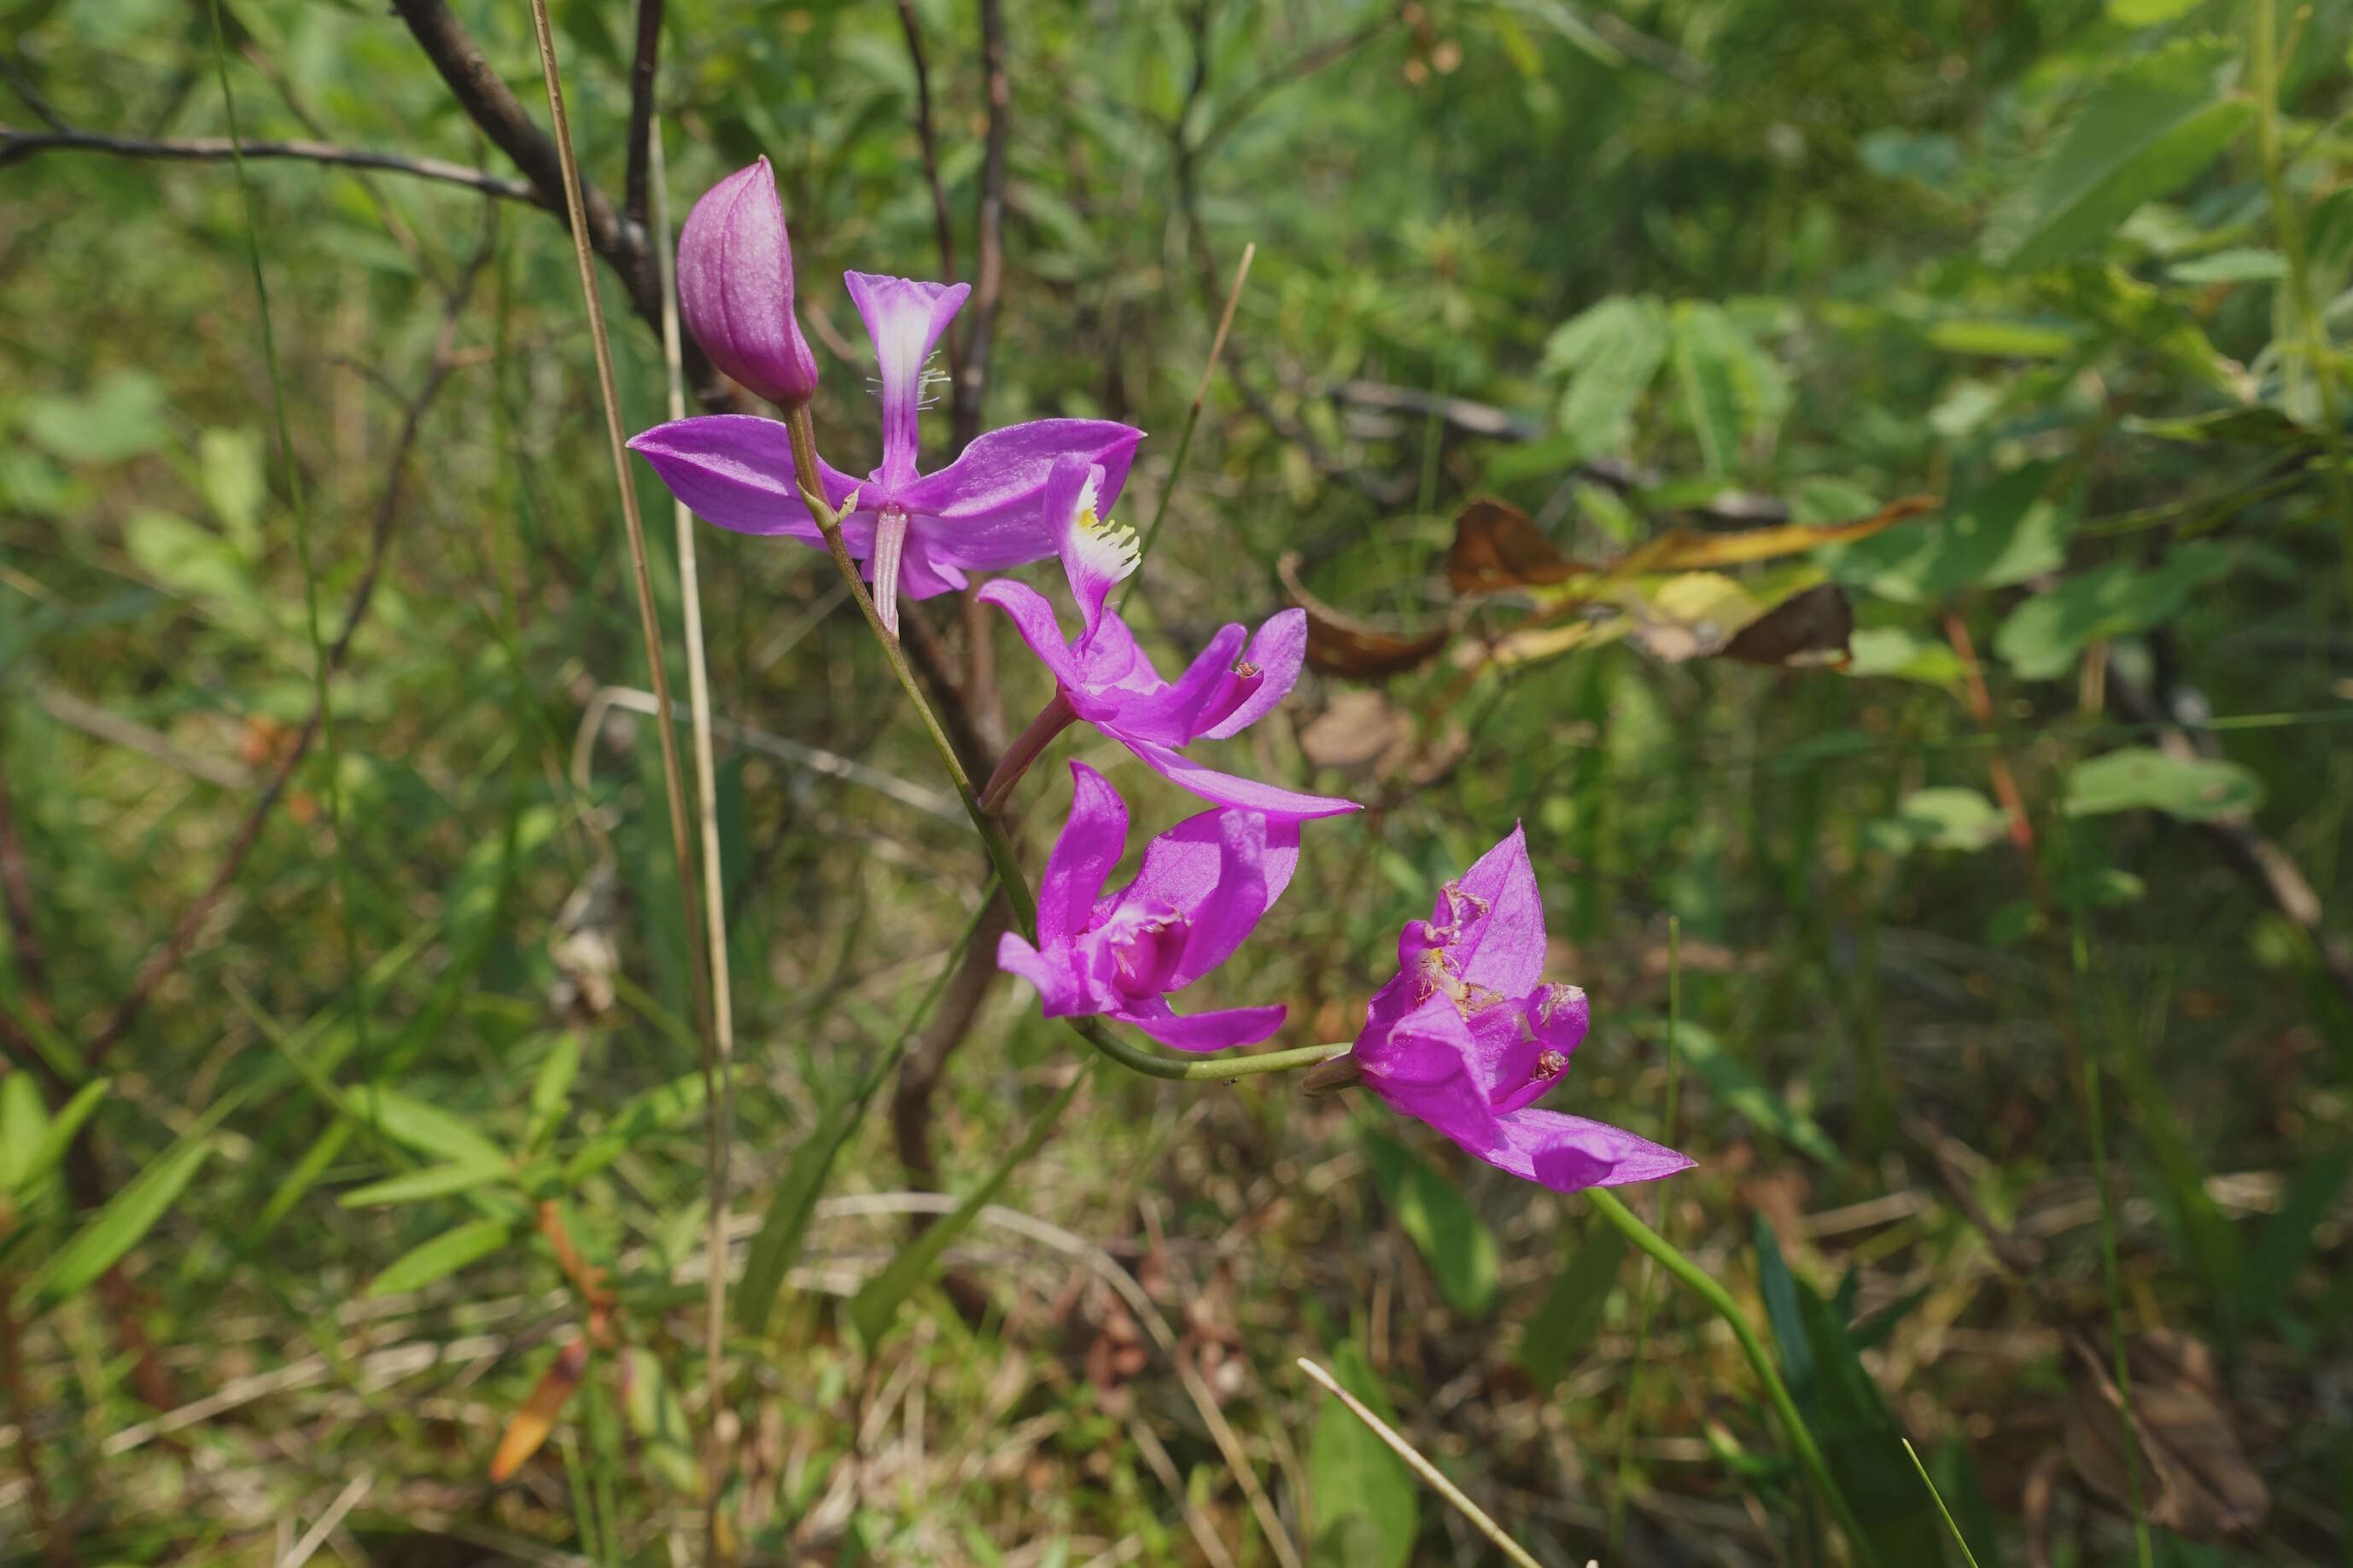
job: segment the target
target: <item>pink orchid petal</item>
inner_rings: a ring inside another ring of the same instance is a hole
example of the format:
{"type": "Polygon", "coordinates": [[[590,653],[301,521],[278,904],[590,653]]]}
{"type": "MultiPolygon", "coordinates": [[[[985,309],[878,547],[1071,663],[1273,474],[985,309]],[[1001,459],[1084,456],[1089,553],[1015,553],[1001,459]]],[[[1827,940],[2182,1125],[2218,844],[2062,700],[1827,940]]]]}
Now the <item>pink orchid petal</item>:
{"type": "Polygon", "coordinates": [[[1018,633],[1063,690],[1073,692],[1083,685],[1080,670],[1063,639],[1052,605],[1031,587],[1008,578],[996,578],[983,584],[976,595],[976,601],[1001,608],[1012,621],[1018,633]]]}
{"type": "Polygon", "coordinates": [[[967,570],[1002,570],[1056,553],[1055,520],[1044,510],[1046,480],[1058,460],[1068,458],[1103,468],[1096,497],[1098,514],[1109,520],[1143,432],[1115,422],[1053,417],[982,434],[947,468],[898,485],[896,493],[932,543],[937,558],[967,570]]]}
{"type": "Polygon", "coordinates": [[[1360,802],[1307,795],[1224,773],[1200,765],[1167,746],[1129,737],[1112,729],[1111,733],[1155,772],[1199,797],[1219,805],[1261,813],[1271,819],[1312,820],[1363,810],[1360,802]]]}
{"type": "Polygon", "coordinates": [[[1072,934],[1086,930],[1100,889],[1124,852],[1128,821],[1126,806],[1115,789],[1096,771],[1075,760],[1071,764],[1074,792],[1069,818],[1050,856],[1039,884],[1038,923],[1040,942],[1050,951],[1066,944],[1072,934]]]}
{"type": "Polygon", "coordinates": [[[1441,893],[1431,923],[1455,925],[1459,933],[1449,948],[1458,973],[1467,983],[1512,999],[1525,995],[1540,982],[1546,952],[1546,929],[1541,897],[1521,826],[1516,824],[1512,833],[1492,848],[1451,887],[1461,890],[1452,899],[1441,893]]]}
{"type": "Polygon", "coordinates": [[[1218,697],[1221,686],[1231,679],[1231,667],[1242,646],[1246,630],[1239,624],[1229,624],[1220,629],[1175,684],[1163,685],[1151,693],[1130,699],[1120,706],[1113,724],[1126,735],[1168,746],[1181,746],[1199,733],[1199,721],[1204,709],[1218,697]]]}
{"type": "Polygon", "coordinates": [[[1527,1109],[1500,1119],[1501,1142],[1487,1149],[1472,1149],[1481,1158],[1502,1169],[1560,1193],[1660,1179],[1695,1166],[1691,1157],[1607,1123],[1544,1110],[1527,1109]]]}
{"type": "Polygon", "coordinates": [[[1229,712],[1199,733],[1208,739],[1227,739],[1255,722],[1280,703],[1295,686],[1304,662],[1308,623],[1303,610],[1293,608],[1280,612],[1262,625],[1242,655],[1243,661],[1258,668],[1257,682],[1229,712]]]}
{"type": "Polygon", "coordinates": [[[1156,1010],[1124,1012],[1113,1015],[1170,1048],[1196,1055],[1259,1043],[1272,1036],[1281,1026],[1288,1010],[1281,1005],[1240,1008],[1181,1016],[1176,1014],[1163,1002],[1156,1010]]]}
{"type": "MultiPolygon", "coordinates": [[[[715,525],[748,535],[786,535],[821,545],[822,536],[799,494],[786,427],[780,422],[747,416],[716,415],[669,422],[638,434],[627,444],[649,461],[672,494],[694,514],[715,525]]],[[[820,461],[822,492],[828,504],[838,508],[857,487],[857,480],[820,461]]],[[[853,556],[863,556],[871,547],[871,518],[845,520],[844,534],[853,556]]]]}
{"type": "Polygon", "coordinates": [[[845,274],[846,287],[869,331],[876,353],[882,409],[882,462],[872,477],[898,500],[915,479],[923,379],[925,366],[940,337],[971,289],[966,284],[947,285],[852,271],[845,274]]]}
{"type": "Polygon", "coordinates": [[[1069,1016],[1076,1007],[1079,988],[1064,964],[1059,966],[1017,933],[1008,931],[1000,936],[997,957],[999,969],[1029,982],[1039,994],[1043,1016],[1051,1017],[1069,1016]]]}

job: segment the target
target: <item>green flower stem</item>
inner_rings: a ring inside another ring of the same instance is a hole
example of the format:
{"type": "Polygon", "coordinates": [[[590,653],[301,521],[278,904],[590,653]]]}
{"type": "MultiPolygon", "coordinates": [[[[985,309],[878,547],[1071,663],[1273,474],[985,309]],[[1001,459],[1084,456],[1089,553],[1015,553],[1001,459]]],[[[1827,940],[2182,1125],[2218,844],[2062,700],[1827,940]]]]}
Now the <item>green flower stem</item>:
{"type": "MultiPolygon", "coordinates": [[[[1022,933],[1034,942],[1037,935],[1036,900],[1001,823],[983,806],[894,637],[883,626],[855,562],[847,552],[838,515],[820,496],[804,488],[802,492],[849,590],[929,736],[980,838],[1022,933]]],[[[1065,1020],[1081,1039],[1102,1055],[1138,1073],[1176,1081],[1219,1081],[1316,1065],[1345,1053],[1349,1045],[1335,1043],[1243,1058],[1178,1058],[1136,1047],[1116,1038],[1097,1018],[1082,1017],[1065,1020]]],[[[786,411],[797,474],[818,473],[813,426],[806,405],[786,411]]]]}
{"type": "Polygon", "coordinates": [[[2257,149],[2277,239],[2288,273],[2284,282],[2288,318],[2295,341],[2289,357],[2306,356],[2321,407],[2321,434],[2328,457],[2329,483],[2337,517],[2342,562],[2348,601],[2353,601],[2353,482],[2348,481],[2334,353],[2325,318],[2315,307],[2310,280],[2309,254],[2304,220],[2284,181],[2288,160],[2283,153],[2279,131],[2282,50],[2279,41],[2276,0],[2253,0],[2249,22],[2248,68],[2254,110],[2257,149]]]}
{"type": "Polygon", "coordinates": [[[1707,1303],[1727,1323],[1749,1364],[1759,1377],[1801,1463],[1831,1509],[1858,1562],[1869,1568],[1877,1561],[1845,1496],[1837,1484],[1810,1429],[1759,1339],[1728,1292],[1680,1250],[1644,1224],[1608,1188],[1588,1188],[1585,1196],[1627,1239],[1707,1303]]]}

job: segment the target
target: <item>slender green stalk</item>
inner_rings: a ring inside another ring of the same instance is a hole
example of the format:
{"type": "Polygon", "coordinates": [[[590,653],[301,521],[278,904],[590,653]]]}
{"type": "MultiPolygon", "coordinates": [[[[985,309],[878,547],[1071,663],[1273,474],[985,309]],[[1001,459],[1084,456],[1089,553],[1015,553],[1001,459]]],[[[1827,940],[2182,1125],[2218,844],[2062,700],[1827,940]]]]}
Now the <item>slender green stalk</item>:
{"type": "MultiPolygon", "coordinates": [[[[1162,528],[1179,476],[1183,471],[1209,384],[1221,354],[1255,251],[1255,241],[1246,244],[1237,267],[1235,278],[1223,309],[1201,376],[1187,413],[1170,468],[1153,516],[1142,538],[1138,557],[1148,557],[1162,528]]],[[[1135,589],[1137,578],[1130,577],[1114,609],[1123,614],[1135,589]]]]}
{"type": "Polygon", "coordinates": [[[2288,363],[2300,356],[2307,360],[2321,409],[2323,443],[2327,452],[2330,487],[2337,514],[2348,605],[2353,606],[2353,478],[2348,474],[2333,348],[2323,316],[2315,308],[2311,290],[2309,258],[2303,218],[2287,189],[2279,123],[2281,48],[2278,34],[2277,0],[2251,0],[2249,65],[2258,151],[2278,244],[2286,266],[2286,312],[2295,341],[2288,363]]]}
{"type": "MultiPolygon", "coordinates": [[[[1631,1439],[1637,1415],[1636,1394],[1644,1361],[1652,1305],[1651,1264],[1647,1258],[1638,1289],[1635,1340],[1626,1400],[1620,1428],[1615,1486],[1608,1512],[1607,1555],[1612,1562],[1620,1558],[1625,1504],[1629,1490],[1631,1439]]],[[[1669,917],[1669,1020],[1666,1049],[1668,1073],[1662,1142],[1672,1148],[1676,1143],[1680,1027],[1679,917],[1669,917]]],[[[1671,1211],[1663,1189],[1661,1195],[1659,1228],[1663,1240],[1671,1211]]]]}
{"type": "Polygon", "coordinates": [[[2138,1440],[2134,1436],[2133,1397],[2125,1328],[2113,1201],[2108,1179],[2101,1069],[2089,1041],[2084,1042],[2082,1065],[2083,1104],[2098,1198],[2104,1284],[2113,1351],[2112,1374],[2116,1382],[2126,1431],[2125,1450],[2128,1500],[2140,1568],[2153,1568],[2153,1542],[2145,1510],[2138,1440]]]}
{"type": "Polygon", "coordinates": [[[1831,1509],[1857,1561],[1871,1568],[1877,1561],[1847,1499],[1837,1484],[1811,1433],[1760,1340],[1727,1290],[1682,1252],[1644,1224],[1608,1188],[1588,1188],[1585,1196],[1626,1238],[1700,1298],[1726,1323],[1749,1364],[1761,1381],[1802,1466],[1831,1509]]]}
{"type": "Polygon", "coordinates": [[[330,662],[322,624],[312,545],[311,511],[292,447],[281,369],[259,241],[258,222],[229,75],[219,0],[210,0],[216,69],[222,96],[235,174],[245,223],[248,258],[258,306],[279,454],[293,520],[296,552],[303,580],[307,634],[312,658],[312,689],[326,765],[325,806],[335,851],[343,943],[354,1035],[364,1058],[367,1053],[365,994],[353,923],[353,881],[350,847],[344,829],[339,730],[330,700],[330,662]]]}
{"type": "Polygon", "coordinates": [[[1368,1407],[1342,1386],[1331,1373],[1310,1359],[1296,1358],[1296,1364],[1339,1402],[1494,1545],[1517,1568],[1541,1568],[1541,1564],[1429,1460],[1368,1407]]]}
{"type": "Polygon", "coordinates": [[[1909,1438],[1904,1438],[1903,1445],[1915,1469],[1936,1506],[1955,1542],[1958,1545],[1968,1568],[1978,1568],[1978,1563],[1970,1547],[1909,1438]]]}
{"type": "MultiPolygon", "coordinates": [[[[983,808],[959,760],[923,694],[896,637],[883,626],[854,559],[848,552],[838,515],[822,497],[805,489],[802,492],[849,590],[930,739],[984,847],[1021,931],[1034,942],[1037,931],[1036,900],[1001,824],[983,808]]],[[[1178,1081],[1219,1081],[1319,1064],[1347,1052],[1347,1044],[1329,1044],[1239,1058],[1179,1059],[1140,1049],[1116,1038],[1095,1018],[1065,1019],[1077,1035],[1098,1053],[1141,1074],[1178,1081]]],[[[786,422],[797,473],[818,472],[813,426],[805,405],[786,410],[786,422]]]]}

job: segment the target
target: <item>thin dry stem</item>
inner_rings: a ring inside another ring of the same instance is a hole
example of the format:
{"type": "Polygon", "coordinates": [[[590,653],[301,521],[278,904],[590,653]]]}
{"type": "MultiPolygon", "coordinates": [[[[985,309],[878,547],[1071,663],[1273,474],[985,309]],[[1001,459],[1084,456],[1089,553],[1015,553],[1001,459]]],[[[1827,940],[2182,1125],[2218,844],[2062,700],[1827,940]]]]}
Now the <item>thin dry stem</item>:
{"type": "MultiPolygon", "coordinates": [[[[714,1066],[707,1073],[709,1160],[708,1224],[713,1257],[723,1254],[728,1221],[733,1110],[732,991],[715,788],[713,727],[700,605],[696,544],[692,518],[684,503],[673,501],[673,512],[685,629],[703,872],[702,886],[706,943],[710,964],[714,1066]]],[[[662,329],[667,373],[668,413],[672,421],[685,417],[685,395],[666,189],[666,168],[659,117],[654,114],[648,124],[654,241],[662,280],[662,329]]],[[[708,1403],[714,1414],[723,1407],[726,1270],[713,1268],[707,1276],[705,1344],[708,1403]]],[[[645,0],[647,9],[659,13],[658,0],[645,0]]]]}
{"type": "Polygon", "coordinates": [[[1302,1356],[1295,1364],[1337,1399],[1424,1480],[1519,1568],[1541,1568],[1540,1564],[1418,1450],[1314,1361],[1302,1356]]]}
{"type": "MultiPolygon", "coordinates": [[[[698,1016],[703,1021],[704,1073],[715,1072],[712,1000],[703,970],[705,949],[695,907],[698,878],[689,846],[682,770],[670,714],[673,710],[644,531],[629,472],[610,345],[598,292],[577,163],[570,134],[545,0],[532,0],[532,16],[571,223],[579,279],[589,321],[611,459],[626,526],[642,636],[659,711],[655,722],[659,741],[674,858],[679,868],[698,1016]]],[[[712,1435],[708,1452],[711,1541],[715,1544],[721,1503],[718,1481],[723,1461],[717,1436],[723,1426],[723,1408],[715,1400],[709,1412],[712,1435]]],[[[714,1341],[709,1347],[714,1386],[723,1380],[717,1365],[721,1346],[714,1323],[714,1341]]],[[[707,707],[702,710],[702,730],[707,735],[707,707]]]]}

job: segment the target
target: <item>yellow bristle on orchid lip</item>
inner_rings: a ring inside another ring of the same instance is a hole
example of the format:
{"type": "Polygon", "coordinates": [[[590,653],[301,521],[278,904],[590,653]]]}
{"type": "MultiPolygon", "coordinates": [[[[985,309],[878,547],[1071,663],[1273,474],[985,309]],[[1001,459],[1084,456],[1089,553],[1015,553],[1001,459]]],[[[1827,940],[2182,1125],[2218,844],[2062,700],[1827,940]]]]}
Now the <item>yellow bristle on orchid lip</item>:
{"type": "Polygon", "coordinates": [[[1078,555],[1087,569],[1111,582],[1122,581],[1135,571],[1140,562],[1140,542],[1134,529],[1100,517],[1092,502],[1082,504],[1072,525],[1078,555]]]}

